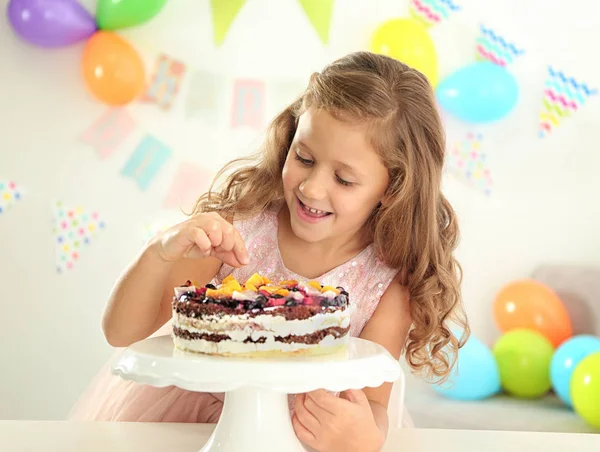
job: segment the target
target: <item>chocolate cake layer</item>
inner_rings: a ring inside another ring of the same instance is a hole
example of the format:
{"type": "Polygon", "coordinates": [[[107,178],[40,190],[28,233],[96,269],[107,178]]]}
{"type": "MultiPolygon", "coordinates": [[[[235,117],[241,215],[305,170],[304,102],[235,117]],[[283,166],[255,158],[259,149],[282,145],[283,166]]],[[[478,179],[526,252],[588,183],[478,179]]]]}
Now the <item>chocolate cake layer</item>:
{"type": "Polygon", "coordinates": [[[173,307],[175,312],[193,318],[200,318],[213,315],[215,316],[232,315],[245,315],[250,318],[262,315],[275,315],[284,317],[288,320],[305,320],[319,313],[332,312],[337,311],[344,308],[326,307],[314,305],[280,306],[272,310],[262,310],[264,309],[248,310],[228,307],[223,304],[211,303],[205,303],[194,301],[173,301],[173,307]]]}
{"type": "MultiPolygon", "coordinates": [[[[274,336],[275,342],[290,343],[315,344],[320,342],[324,338],[330,335],[336,338],[342,337],[348,333],[349,327],[344,328],[340,327],[331,327],[323,329],[304,335],[274,336]]],[[[223,334],[216,334],[196,333],[175,327],[173,327],[173,334],[178,337],[188,340],[204,340],[212,342],[217,342],[231,340],[230,336],[223,334]]],[[[249,337],[242,342],[247,343],[263,343],[267,340],[264,336],[255,340],[249,337]]]]}

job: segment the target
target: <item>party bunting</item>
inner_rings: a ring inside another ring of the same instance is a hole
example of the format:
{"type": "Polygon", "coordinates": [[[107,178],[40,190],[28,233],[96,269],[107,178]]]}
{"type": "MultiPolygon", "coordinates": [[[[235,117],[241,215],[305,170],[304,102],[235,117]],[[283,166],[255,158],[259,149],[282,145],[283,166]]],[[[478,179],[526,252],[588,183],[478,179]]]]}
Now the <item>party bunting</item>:
{"type": "Polygon", "coordinates": [[[589,88],[585,83],[577,81],[574,77],[569,77],[562,72],[550,66],[548,69],[548,78],[546,79],[543,100],[543,105],[540,115],[539,136],[544,137],[550,133],[554,128],[558,126],[563,119],[569,117],[581,107],[587,98],[597,94],[598,90],[589,88]]]}
{"type": "Polygon", "coordinates": [[[6,180],[0,180],[0,215],[8,211],[15,204],[22,199],[22,190],[14,181],[6,180]]]}
{"type": "Polygon", "coordinates": [[[92,146],[95,150],[99,158],[105,159],[113,153],[122,141],[126,139],[135,128],[136,124],[125,108],[110,108],[83,134],[81,138],[83,142],[92,146]]]}
{"type": "Polygon", "coordinates": [[[213,33],[215,45],[219,46],[223,43],[232,24],[240,11],[246,2],[246,0],[210,0],[213,23],[213,33]]]}
{"type": "Polygon", "coordinates": [[[458,11],[462,8],[451,0],[411,0],[409,7],[410,16],[421,23],[428,28],[438,24],[449,17],[454,12],[458,11]]]}
{"type": "Polygon", "coordinates": [[[257,80],[239,79],[234,82],[233,91],[233,102],[231,122],[232,128],[236,128],[246,126],[257,129],[260,129],[263,125],[266,107],[265,102],[265,81],[257,80]]]}
{"type": "Polygon", "coordinates": [[[468,133],[465,139],[455,145],[450,151],[448,155],[447,168],[449,171],[475,189],[489,196],[492,188],[492,180],[489,168],[487,167],[486,156],[481,150],[482,135],[479,133],[468,133]]]}
{"type": "Polygon", "coordinates": [[[211,185],[214,175],[212,172],[188,162],[182,162],[175,175],[170,189],[163,202],[163,207],[167,209],[171,209],[175,208],[188,210],[192,208],[199,196],[206,192],[211,185]]]}
{"type": "Polygon", "coordinates": [[[79,259],[81,252],[85,246],[89,245],[93,237],[101,230],[105,228],[105,224],[99,217],[98,212],[91,212],[79,207],[70,207],[66,205],[61,201],[56,201],[54,207],[54,223],[53,232],[55,237],[56,255],[56,268],[59,274],[71,269],[79,259]]]}
{"type": "Polygon", "coordinates": [[[158,56],[152,81],[148,89],[140,99],[141,101],[146,102],[155,103],[164,110],[168,110],[172,105],[179,90],[186,68],[185,64],[164,54],[158,56]]]}
{"type": "Polygon", "coordinates": [[[328,44],[329,40],[329,33],[334,4],[334,0],[297,0],[303,9],[308,19],[317,33],[323,44],[328,44]]]}
{"type": "Polygon", "coordinates": [[[479,61],[487,60],[499,65],[505,67],[512,63],[516,58],[524,53],[524,50],[517,48],[514,44],[509,42],[490,28],[480,25],[480,34],[476,43],[476,59],[479,61]]]}
{"type": "Polygon", "coordinates": [[[140,189],[146,190],[154,178],[172,154],[171,149],[153,136],[147,135],[140,142],[121,171],[122,175],[129,177],[135,180],[140,189]]]}

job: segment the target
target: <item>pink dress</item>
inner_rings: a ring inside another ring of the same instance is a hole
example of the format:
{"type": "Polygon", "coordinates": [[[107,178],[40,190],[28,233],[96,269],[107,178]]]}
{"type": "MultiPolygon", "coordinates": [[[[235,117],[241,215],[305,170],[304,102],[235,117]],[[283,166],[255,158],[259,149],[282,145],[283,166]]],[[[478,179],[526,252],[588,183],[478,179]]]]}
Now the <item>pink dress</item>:
{"type": "MultiPolygon", "coordinates": [[[[112,360],[108,361],[68,415],[69,420],[99,421],[217,423],[223,404],[223,393],[201,393],[191,392],[175,387],[158,388],[124,380],[109,373],[112,360]]],[[[356,305],[351,318],[350,334],[357,338],[373,314],[382,295],[396,274],[396,270],[388,267],[376,257],[372,246],[368,246],[351,260],[314,279],[326,285],[343,286],[350,293],[351,301],[356,305]]],[[[277,242],[278,218],[278,209],[273,208],[249,220],[234,223],[244,240],[250,255],[250,263],[239,270],[224,264],[212,282],[216,285],[231,273],[237,280],[244,281],[256,272],[266,275],[273,281],[292,279],[306,279],[286,268],[282,260],[277,242]]],[[[172,325],[168,322],[153,336],[170,334],[172,325]]],[[[411,425],[404,413],[402,425],[411,425]]]]}

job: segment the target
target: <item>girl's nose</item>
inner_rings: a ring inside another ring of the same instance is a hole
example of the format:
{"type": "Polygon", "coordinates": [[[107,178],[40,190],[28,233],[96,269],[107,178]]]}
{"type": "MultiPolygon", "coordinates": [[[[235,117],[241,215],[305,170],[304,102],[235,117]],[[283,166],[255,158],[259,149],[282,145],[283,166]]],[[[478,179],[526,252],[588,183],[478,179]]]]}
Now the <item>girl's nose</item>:
{"type": "Polygon", "coordinates": [[[324,199],[326,191],[323,185],[319,182],[318,178],[317,178],[312,175],[302,182],[299,187],[300,192],[308,199],[319,200],[324,199]]]}

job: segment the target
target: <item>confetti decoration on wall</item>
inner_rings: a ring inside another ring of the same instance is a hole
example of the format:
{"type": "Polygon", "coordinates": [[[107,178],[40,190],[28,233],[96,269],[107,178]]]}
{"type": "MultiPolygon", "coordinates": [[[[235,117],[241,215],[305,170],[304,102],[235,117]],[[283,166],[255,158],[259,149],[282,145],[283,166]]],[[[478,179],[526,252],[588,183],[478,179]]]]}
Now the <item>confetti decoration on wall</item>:
{"type": "Polygon", "coordinates": [[[481,150],[482,133],[470,133],[466,135],[465,139],[455,145],[448,153],[447,168],[450,172],[473,188],[487,195],[491,195],[492,185],[492,178],[486,160],[486,155],[481,150]]]}
{"type": "Polygon", "coordinates": [[[146,190],[161,168],[172,155],[171,149],[154,137],[147,135],[140,142],[123,168],[121,174],[135,180],[140,189],[146,190]]]}
{"type": "Polygon", "coordinates": [[[104,221],[101,220],[97,212],[91,212],[86,210],[81,207],[70,207],[66,205],[61,201],[56,201],[54,205],[54,223],[53,232],[55,237],[56,257],[56,266],[57,272],[62,273],[73,268],[85,246],[89,245],[93,237],[101,230],[105,228],[104,221]]]}
{"type": "Polygon", "coordinates": [[[498,65],[505,67],[513,63],[516,58],[524,53],[524,50],[517,48],[514,44],[507,41],[493,30],[480,24],[480,34],[476,43],[476,60],[481,61],[490,61],[498,65]]]}
{"type": "Polygon", "coordinates": [[[598,89],[592,89],[585,84],[578,81],[572,77],[568,77],[564,73],[549,66],[548,69],[548,77],[545,83],[542,109],[540,113],[540,122],[538,135],[542,138],[548,135],[552,130],[558,126],[563,119],[569,117],[581,107],[587,98],[597,94],[598,89]]]}
{"type": "Polygon", "coordinates": [[[0,180],[0,215],[6,212],[18,202],[22,199],[23,193],[22,188],[18,186],[14,181],[8,180],[0,180]]]}
{"type": "Polygon", "coordinates": [[[231,26],[238,14],[246,2],[246,0],[211,0],[210,3],[212,16],[214,41],[216,46],[220,46],[224,41],[231,26]]]}
{"type": "Polygon", "coordinates": [[[92,146],[101,159],[105,159],[111,155],[123,140],[125,140],[135,128],[135,122],[126,110],[122,108],[110,108],[83,134],[81,138],[83,142],[92,146]]]}
{"type": "Polygon", "coordinates": [[[265,83],[260,80],[251,80],[239,79],[234,82],[233,90],[232,125],[233,128],[245,126],[260,129],[263,124],[265,113],[265,83]]]}
{"type": "Polygon", "coordinates": [[[185,64],[164,54],[160,54],[157,59],[154,75],[152,77],[152,81],[145,93],[141,96],[140,101],[145,102],[154,103],[164,110],[169,110],[175,99],[180,87],[186,68],[185,64]]]}
{"type": "Polygon", "coordinates": [[[185,102],[185,111],[188,118],[200,117],[204,121],[213,124],[215,124],[218,117],[218,113],[222,104],[220,95],[223,91],[223,78],[211,73],[200,71],[194,71],[191,75],[185,102]]]}
{"type": "Polygon", "coordinates": [[[329,41],[329,34],[334,4],[334,0],[297,0],[304,11],[306,16],[314,28],[323,44],[327,45],[329,41]]]}
{"type": "Polygon", "coordinates": [[[197,199],[208,190],[214,177],[213,173],[190,162],[182,162],[179,167],[173,179],[172,185],[163,202],[163,207],[167,209],[183,209],[188,212],[194,206],[197,199]]]}
{"type": "Polygon", "coordinates": [[[434,26],[446,19],[454,12],[458,11],[462,8],[452,0],[410,0],[409,13],[412,18],[420,22],[427,28],[434,26]]]}

